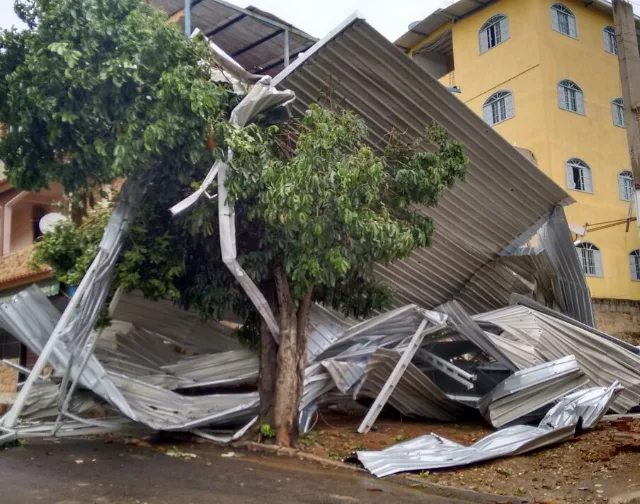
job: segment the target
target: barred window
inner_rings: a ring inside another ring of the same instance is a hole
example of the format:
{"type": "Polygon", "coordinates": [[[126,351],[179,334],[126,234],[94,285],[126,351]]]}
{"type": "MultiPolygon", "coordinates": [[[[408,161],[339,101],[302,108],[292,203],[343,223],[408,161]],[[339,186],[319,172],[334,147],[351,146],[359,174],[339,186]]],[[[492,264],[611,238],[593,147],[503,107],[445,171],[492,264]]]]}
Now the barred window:
{"type": "Polygon", "coordinates": [[[500,14],[492,17],[486,22],[483,25],[479,31],[479,43],[480,55],[497,45],[509,39],[509,29],[508,20],[505,15],[500,14]]]}
{"type": "Polygon", "coordinates": [[[625,123],[624,104],[622,98],[617,98],[612,101],[612,113],[614,125],[624,128],[625,127],[625,123]]]}
{"type": "Polygon", "coordinates": [[[631,201],[633,197],[634,191],[634,185],[632,173],[629,171],[623,171],[618,175],[619,189],[619,195],[621,200],[626,201],[631,201]]]}
{"type": "Polygon", "coordinates": [[[483,118],[488,124],[493,125],[497,124],[513,117],[514,115],[514,107],[513,94],[508,91],[499,91],[490,96],[485,102],[483,106],[483,118]]]}
{"type": "Polygon", "coordinates": [[[639,250],[635,250],[630,253],[629,257],[630,265],[631,279],[636,281],[640,281],[640,248],[639,250]]]}
{"type": "Polygon", "coordinates": [[[559,3],[554,3],[551,7],[551,12],[552,26],[553,30],[573,38],[577,38],[577,29],[575,16],[571,10],[564,5],[559,3]]]}
{"type": "Polygon", "coordinates": [[[602,260],[600,250],[596,246],[591,243],[586,242],[582,242],[576,245],[576,249],[578,253],[584,275],[591,276],[603,277],[602,260]]]}
{"type": "Polygon", "coordinates": [[[561,109],[585,115],[584,95],[580,87],[574,82],[570,80],[562,80],[557,84],[558,104],[561,109]]]}
{"type": "Polygon", "coordinates": [[[566,162],[566,171],[567,185],[568,189],[593,193],[593,188],[591,170],[589,166],[583,161],[574,157],[566,162]]]}
{"type": "Polygon", "coordinates": [[[617,41],[614,26],[608,26],[603,29],[603,38],[604,48],[606,52],[614,55],[618,55],[617,41]]]}

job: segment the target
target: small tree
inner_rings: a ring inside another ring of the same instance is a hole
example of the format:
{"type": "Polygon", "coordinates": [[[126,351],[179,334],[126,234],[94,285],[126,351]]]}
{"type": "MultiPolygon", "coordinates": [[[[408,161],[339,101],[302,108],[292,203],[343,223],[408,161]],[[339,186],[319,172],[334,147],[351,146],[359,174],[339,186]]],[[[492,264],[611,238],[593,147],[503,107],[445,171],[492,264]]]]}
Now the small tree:
{"type": "MultiPolygon", "coordinates": [[[[27,189],[37,189],[55,180],[74,192],[123,176],[145,178],[147,189],[127,238],[114,283],[127,289],[141,289],[148,298],[169,297],[206,318],[221,318],[229,309],[245,319],[242,337],[260,348],[260,388],[262,422],[273,425],[279,444],[295,443],[307,348],[306,329],[312,302],[322,302],[357,317],[388,306],[391,294],[373,275],[373,266],[408,256],[414,248],[428,246],[433,227],[431,219],[411,210],[414,204],[433,205],[445,189],[463,177],[466,161],[461,144],[449,140],[440,127],[427,127],[424,137],[412,142],[393,132],[383,145],[370,146],[366,124],[352,112],[312,105],[303,120],[280,127],[263,125],[261,120],[244,128],[231,127],[225,120],[235,98],[225,87],[210,83],[207,49],[200,40],[188,41],[161,16],[137,0],[86,0],[79,9],[73,0],[41,0],[20,11],[37,14],[28,33],[5,33],[1,40],[0,65],[13,72],[0,83],[0,121],[14,126],[0,143],[0,152],[12,182],[27,189]],[[280,324],[279,347],[221,260],[217,204],[204,200],[182,218],[170,219],[168,208],[193,190],[192,183],[203,178],[205,165],[229,147],[235,151],[227,186],[236,210],[238,260],[266,297],[280,324]],[[215,131],[216,149],[207,152],[203,143],[215,131]]],[[[80,238],[68,238],[69,226],[44,237],[38,247],[38,261],[69,265],[75,275],[87,261],[79,246],[76,260],[60,254],[62,239],[77,243],[96,234],[83,229],[80,238]]]]}

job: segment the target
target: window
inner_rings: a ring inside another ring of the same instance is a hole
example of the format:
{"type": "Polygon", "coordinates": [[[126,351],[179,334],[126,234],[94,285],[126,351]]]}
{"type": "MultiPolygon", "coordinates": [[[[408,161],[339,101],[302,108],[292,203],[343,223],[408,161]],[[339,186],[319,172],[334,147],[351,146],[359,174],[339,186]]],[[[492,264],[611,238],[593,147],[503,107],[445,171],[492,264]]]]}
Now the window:
{"type": "Polygon", "coordinates": [[[581,160],[573,158],[566,162],[566,167],[567,187],[574,190],[593,193],[593,188],[592,183],[591,170],[588,165],[581,160]]]}
{"type": "Polygon", "coordinates": [[[629,258],[630,265],[631,279],[636,281],[640,281],[640,250],[635,250],[630,253],[629,258]]]}
{"type": "Polygon", "coordinates": [[[506,91],[500,91],[490,96],[484,104],[483,107],[483,119],[491,126],[511,118],[514,116],[514,105],[512,92],[506,91]]]}
{"type": "Polygon", "coordinates": [[[576,247],[582,268],[584,274],[588,276],[595,276],[602,277],[603,275],[601,255],[600,250],[593,244],[586,242],[580,242],[576,247]]]}
{"type": "Polygon", "coordinates": [[[564,5],[559,3],[556,3],[551,5],[551,12],[552,26],[553,30],[573,38],[577,38],[577,34],[576,19],[571,10],[564,5]]]}
{"type": "Polygon", "coordinates": [[[505,41],[509,38],[509,27],[507,17],[503,15],[497,15],[490,18],[481,28],[479,32],[479,39],[480,55],[497,45],[505,41]]]}
{"type": "Polygon", "coordinates": [[[20,354],[20,345],[19,341],[12,337],[9,333],[2,329],[0,329],[0,359],[14,359],[19,358],[20,354]]]}
{"type": "Polygon", "coordinates": [[[619,187],[619,191],[620,199],[624,201],[631,201],[633,197],[634,191],[634,185],[632,173],[629,171],[622,171],[618,176],[619,187]]]}
{"type": "Polygon", "coordinates": [[[625,123],[624,106],[622,98],[617,98],[612,101],[612,113],[614,125],[624,128],[625,127],[625,123]]]}
{"type": "Polygon", "coordinates": [[[585,115],[584,95],[580,87],[572,81],[568,80],[563,80],[558,83],[557,89],[558,95],[558,104],[561,109],[585,115]]]}
{"type": "Polygon", "coordinates": [[[616,56],[618,52],[616,36],[614,27],[608,26],[603,29],[603,37],[604,47],[605,51],[616,56]]]}

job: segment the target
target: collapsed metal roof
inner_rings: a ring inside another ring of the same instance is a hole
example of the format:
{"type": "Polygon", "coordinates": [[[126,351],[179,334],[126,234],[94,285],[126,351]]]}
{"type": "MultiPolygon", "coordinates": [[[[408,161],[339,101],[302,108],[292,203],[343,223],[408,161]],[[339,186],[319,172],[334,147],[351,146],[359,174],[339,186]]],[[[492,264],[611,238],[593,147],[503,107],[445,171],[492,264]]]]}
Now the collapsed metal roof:
{"type": "Polygon", "coordinates": [[[549,217],[554,207],[572,201],[568,194],[467,107],[363,20],[353,16],[311,48],[273,79],[272,85],[295,91],[296,100],[290,105],[296,115],[302,115],[312,102],[321,102],[329,93],[333,101],[353,110],[365,120],[370,130],[372,144],[382,145],[388,133],[395,130],[416,137],[422,134],[425,126],[435,122],[445,128],[452,137],[462,142],[470,161],[465,181],[446,191],[436,207],[418,207],[418,211],[433,217],[435,228],[431,247],[414,251],[410,258],[377,268],[377,275],[396,290],[395,306],[414,304],[428,308],[433,308],[454,298],[462,291],[472,277],[490,262],[514,251],[529,239],[549,217]]]}
{"type": "MultiPolygon", "coordinates": [[[[191,0],[191,26],[199,30],[250,72],[268,75],[275,75],[283,68],[287,57],[292,61],[297,55],[311,46],[317,39],[269,13],[250,6],[245,9],[222,0],[191,0]]],[[[176,21],[183,23],[184,0],[150,0],[150,3],[166,11],[176,21]]]]}

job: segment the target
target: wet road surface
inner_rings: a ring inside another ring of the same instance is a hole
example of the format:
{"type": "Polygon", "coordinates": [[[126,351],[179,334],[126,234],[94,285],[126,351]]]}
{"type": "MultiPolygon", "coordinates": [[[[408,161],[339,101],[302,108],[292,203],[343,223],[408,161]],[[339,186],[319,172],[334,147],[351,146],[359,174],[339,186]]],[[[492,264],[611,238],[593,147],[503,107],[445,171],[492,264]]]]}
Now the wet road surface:
{"type": "Polygon", "coordinates": [[[146,448],[119,442],[106,443],[102,440],[67,439],[60,441],[32,440],[24,446],[0,451],[0,504],[170,504],[231,503],[267,504],[298,503],[330,504],[367,503],[392,503],[451,504],[461,501],[434,496],[359,472],[330,468],[286,457],[267,457],[241,452],[232,457],[222,457],[228,451],[208,445],[180,445],[179,450],[195,453],[198,457],[190,460],[170,457],[152,447],[146,448]]]}

